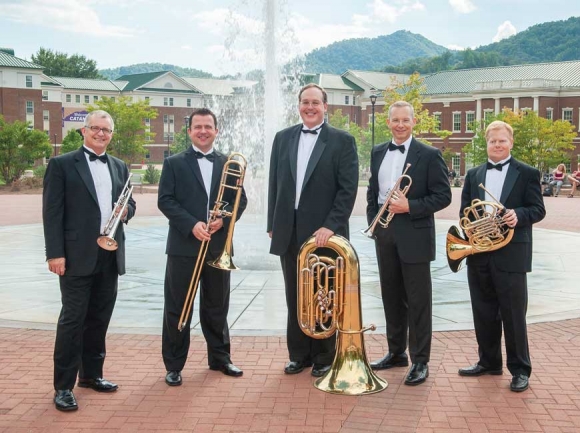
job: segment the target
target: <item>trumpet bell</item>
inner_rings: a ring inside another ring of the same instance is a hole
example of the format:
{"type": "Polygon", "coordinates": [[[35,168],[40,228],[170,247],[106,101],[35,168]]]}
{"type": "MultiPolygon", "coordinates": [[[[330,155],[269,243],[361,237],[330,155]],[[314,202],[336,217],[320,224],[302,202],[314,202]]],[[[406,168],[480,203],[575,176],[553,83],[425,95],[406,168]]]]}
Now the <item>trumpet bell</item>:
{"type": "Polygon", "coordinates": [[[118,249],[118,245],[117,241],[113,238],[109,236],[100,236],[97,240],[98,245],[102,248],[108,251],[114,251],[118,249]]]}
{"type": "Polygon", "coordinates": [[[233,263],[231,255],[225,249],[216,260],[211,261],[207,261],[208,265],[221,270],[229,271],[241,269],[233,263]]]}
{"type": "Polygon", "coordinates": [[[363,235],[370,239],[375,239],[375,236],[372,229],[372,226],[371,226],[366,229],[360,231],[363,235]]]}

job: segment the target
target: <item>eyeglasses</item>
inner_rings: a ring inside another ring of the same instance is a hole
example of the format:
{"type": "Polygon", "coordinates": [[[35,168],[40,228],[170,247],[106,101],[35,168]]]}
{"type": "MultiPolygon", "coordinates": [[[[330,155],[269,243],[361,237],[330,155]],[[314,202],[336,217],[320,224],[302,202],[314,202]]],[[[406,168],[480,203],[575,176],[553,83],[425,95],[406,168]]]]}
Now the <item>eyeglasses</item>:
{"type": "Polygon", "coordinates": [[[322,105],[323,103],[320,101],[314,100],[316,101],[300,101],[300,105],[304,107],[312,106],[313,107],[318,107],[322,105]]]}
{"type": "Polygon", "coordinates": [[[389,120],[390,124],[401,124],[407,126],[413,123],[412,119],[405,118],[407,119],[391,119],[389,120]]]}
{"type": "Polygon", "coordinates": [[[113,133],[113,130],[107,128],[103,128],[96,126],[85,126],[86,129],[88,129],[94,133],[95,135],[99,133],[99,132],[103,132],[104,135],[109,135],[113,133]]]}

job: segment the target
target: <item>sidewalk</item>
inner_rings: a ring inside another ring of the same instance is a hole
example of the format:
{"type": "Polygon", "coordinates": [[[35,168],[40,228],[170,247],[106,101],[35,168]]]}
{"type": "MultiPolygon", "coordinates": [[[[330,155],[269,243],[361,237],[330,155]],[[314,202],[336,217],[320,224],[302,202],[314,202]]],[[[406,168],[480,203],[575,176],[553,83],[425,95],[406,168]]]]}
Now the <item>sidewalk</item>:
{"type": "MultiPolygon", "coordinates": [[[[74,413],[59,413],[52,403],[52,357],[55,324],[60,304],[56,278],[47,272],[43,259],[43,243],[39,196],[0,196],[0,299],[0,432],[120,432],[143,431],[184,432],[511,432],[580,432],[580,375],[577,364],[580,357],[580,272],[573,252],[580,241],[577,199],[546,198],[548,214],[534,232],[534,271],[530,275],[529,339],[533,368],[529,391],[518,394],[509,391],[510,375],[467,378],[457,376],[457,368],[476,362],[477,354],[464,271],[454,275],[448,270],[442,246],[448,225],[457,223],[459,190],[454,188],[454,204],[437,215],[438,256],[433,265],[434,291],[434,336],[429,380],[419,387],[403,386],[406,368],[378,372],[390,384],[384,392],[362,397],[335,396],[319,391],[312,386],[313,378],[306,372],[288,377],[282,371],[287,355],[284,333],[285,313],[282,276],[276,258],[263,253],[268,243],[260,217],[246,214],[236,227],[236,263],[245,270],[232,274],[232,302],[230,313],[233,361],[244,370],[243,378],[231,378],[207,369],[205,343],[196,323],[189,359],[183,372],[184,386],[173,388],[165,386],[160,334],[166,221],[156,209],[156,194],[136,194],[137,216],[127,228],[128,274],[120,279],[119,296],[109,334],[105,377],[121,385],[115,394],[99,394],[87,389],[75,388],[80,410],[74,413]]],[[[357,233],[366,225],[360,192],[352,223],[352,239],[361,261],[363,324],[376,323],[380,329],[364,334],[369,361],[382,356],[386,349],[383,316],[373,244],[357,233]]]]}

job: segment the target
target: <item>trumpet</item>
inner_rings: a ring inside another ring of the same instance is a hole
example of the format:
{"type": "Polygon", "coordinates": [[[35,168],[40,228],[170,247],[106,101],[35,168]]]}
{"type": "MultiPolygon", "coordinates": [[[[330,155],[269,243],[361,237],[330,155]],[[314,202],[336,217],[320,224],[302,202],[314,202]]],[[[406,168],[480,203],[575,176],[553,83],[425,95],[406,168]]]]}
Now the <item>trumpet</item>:
{"type": "Polygon", "coordinates": [[[446,240],[446,250],[449,267],[453,272],[457,272],[461,267],[461,262],[469,255],[497,250],[508,244],[512,239],[514,232],[514,228],[509,228],[504,224],[503,217],[506,209],[480,182],[479,187],[485,191],[494,201],[483,201],[475,198],[463,211],[464,216],[460,219],[459,223],[468,240],[462,238],[459,230],[455,225],[449,228],[446,240]]]}
{"type": "Polygon", "coordinates": [[[102,236],[98,237],[97,242],[100,247],[109,251],[114,251],[118,249],[118,244],[114,237],[119,224],[120,224],[122,216],[128,204],[128,202],[133,190],[133,186],[129,186],[132,173],[130,173],[122,191],[114,206],[113,210],[104,228],[102,236]]]}
{"type": "MultiPolygon", "coordinates": [[[[238,270],[239,268],[232,263],[232,242],[235,222],[237,218],[238,210],[242,192],[247,162],[244,156],[240,153],[235,152],[230,155],[223,168],[220,182],[220,186],[214,207],[209,216],[207,226],[209,231],[209,225],[219,218],[229,217],[231,219],[223,251],[216,260],[208,262],[209,265],[225,271],[238,270]],[[229,189],[236,191],[235,200],[231,212],[224,210],[228,203],[223,201],[225,192],[229,189]]],[[[180,318],[178,324],[178,330],[182,332],[185,327],[191,312],[198,288],[202,270],[209,244],[209,241],[202,241],[180,318]]]]}
{"type": "Polygon", "coordinates": [[[376,228],[377,224],[384,228],[388,227],[395,214],[392,212],[387,213],[386,217],[383,216],[387,211],[389,203],[393,195],[400,196],[406,196],[412,183],[412,180],[410,176],[406,174],[411,165],[409,162],[405,168],[401,176],[397,180],[392,188],[387,195],[385,201],[377,214],[367,229],[361,231],[361,233],[369,238],[375,238],[374,232],[376,228]],[[401,191],[400,187],[404,179],[408,179],[408,183],[401,191]]]}

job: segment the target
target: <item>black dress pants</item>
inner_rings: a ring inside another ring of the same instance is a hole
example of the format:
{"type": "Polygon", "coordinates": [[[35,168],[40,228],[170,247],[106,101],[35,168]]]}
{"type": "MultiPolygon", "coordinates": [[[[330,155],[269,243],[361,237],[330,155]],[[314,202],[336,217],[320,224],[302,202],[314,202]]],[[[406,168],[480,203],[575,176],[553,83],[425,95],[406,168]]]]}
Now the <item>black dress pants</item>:
{"type": "MultiPolygon", "coordinates": [[[[165,278],[164,293],[164,309],[162,339],[162,354],[165,366],[167,371],[180,371],[184,368],[187,358],[190,345],[191,323],[193,307],[185,327],[181,333],[178,329],[179,320],[193,273],[197,257],[191,257],[168,255],[165,278]]],[[[200,300],[200,322],[202,331],[206,341],[208,354],[208,366],[219,367],[230,362],[230,341],[227,317],[229,309],[230,291],[230,272],[217,269],[205,263],[201,272],[200,285],[197,295],[200,300]]],[[[205,261],[211,260],[212,256],[208,250],[205,261]]]]}
{"type": "Polygon", "coordinates": [[[412,363],[429,363],[432,337],[432,284],[429,262],[421,263],[405,263],[399,256],[397,243],[393,234],[394,226],[386,229],[380,227],[375,231],[376,237],[375,242],[379,271],[382,298],[386,320],[388,348],[392,354],[401,354],[406,351],[408,337],[409,353],[412,363]]]}
{"type": "Polygon", "coordinates": [[[81,378],[91,379],[103,377],[103,368],[106,352],[105,338],[116,300],[118,277],[115,253],[100,249],[96,268],[93,274],[86,276],[72,276],[66,275],[59,277],[62,306],[57,326],[54,356],[54,386],[55,390],[73,389],[76,381],[77,375],[81,378]]]}
{"type": "Polygon", "coordinates": [[[287,322],[287,344],[290,361],[299,362],[310,362],[327,365],[332,364],[335,355],[336,345],[336,334],[326,339],[315,339],[306,335],[301,329],[298,323],[297,311],[298,283],[297,279],[298,275],[297,261],[300,245],[298,245],[296,237],[296,230],[294,229],[288,249],[280,258],[285,284],[286,300],[288,313],[287,322]]]}

